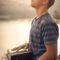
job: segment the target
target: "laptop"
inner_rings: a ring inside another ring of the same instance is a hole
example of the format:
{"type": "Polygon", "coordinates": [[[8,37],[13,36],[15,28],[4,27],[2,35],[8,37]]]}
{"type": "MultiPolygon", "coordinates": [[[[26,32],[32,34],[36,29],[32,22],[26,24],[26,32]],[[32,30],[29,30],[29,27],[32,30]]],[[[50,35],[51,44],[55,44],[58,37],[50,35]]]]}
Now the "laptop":
{"type": "Polygon", "coordinates": [[[32,60],[32,53],[30,52],[16,52],[8,54],[8,60],[32,60]]]}

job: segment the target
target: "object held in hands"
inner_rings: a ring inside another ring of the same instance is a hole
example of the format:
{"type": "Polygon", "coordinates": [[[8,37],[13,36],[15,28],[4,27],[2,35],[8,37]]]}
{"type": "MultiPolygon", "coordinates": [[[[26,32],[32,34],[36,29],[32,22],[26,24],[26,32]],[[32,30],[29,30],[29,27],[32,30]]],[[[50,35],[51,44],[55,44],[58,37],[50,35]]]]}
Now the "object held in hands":
{"type": "Polygon", "coordinates": [[[32,53],[30,52],[16,52],[8,54],[8,60],[32,60],[32,53]]]}

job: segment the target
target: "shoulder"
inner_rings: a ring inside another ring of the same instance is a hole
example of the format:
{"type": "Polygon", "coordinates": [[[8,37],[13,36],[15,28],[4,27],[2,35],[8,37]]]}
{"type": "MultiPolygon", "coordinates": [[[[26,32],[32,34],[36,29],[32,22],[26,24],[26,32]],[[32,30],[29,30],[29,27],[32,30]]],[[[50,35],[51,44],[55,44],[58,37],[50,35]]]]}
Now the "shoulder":
{"type": "Polygon", "coordinates": [[[54,20],[49,13],[47,13],[41,17],[41,22],[39,22],[43,25],[50,24],[56,24],[54,20]]]}
{"type": "Polygon", "coordinates": [[[49,14],[45,16],[42,18],[42,19],[40,24],[42,28],[54,28],[58,30],[58,26],[50,15],[49,14]]]}

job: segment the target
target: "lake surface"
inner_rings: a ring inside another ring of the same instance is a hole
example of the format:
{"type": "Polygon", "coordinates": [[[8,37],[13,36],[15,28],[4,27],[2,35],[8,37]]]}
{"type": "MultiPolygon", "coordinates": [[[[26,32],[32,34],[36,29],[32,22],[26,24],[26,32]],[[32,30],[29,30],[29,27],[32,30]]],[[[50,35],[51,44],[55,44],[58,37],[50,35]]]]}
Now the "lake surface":
{"type": "MultiPolygon", "coordinates": [[[[31,25],[31,20],[27,19],[23,20],[24,19],[19,19],[17,20],[13,21],[15,20],[7,21],[3,21],[1,22],[0,20],[0,57],[2,57],[5,52],[8,52],[6,51],[12,49],[12,48],[23,44],[29,42],[29,36],[31,25]]],[[[60,54],[60,36],[59,36],[58,41],[58,54],[60,54]]],[[[60,25],[58,25],[59,27],[59,35],[60,35],[60,25]]]]}

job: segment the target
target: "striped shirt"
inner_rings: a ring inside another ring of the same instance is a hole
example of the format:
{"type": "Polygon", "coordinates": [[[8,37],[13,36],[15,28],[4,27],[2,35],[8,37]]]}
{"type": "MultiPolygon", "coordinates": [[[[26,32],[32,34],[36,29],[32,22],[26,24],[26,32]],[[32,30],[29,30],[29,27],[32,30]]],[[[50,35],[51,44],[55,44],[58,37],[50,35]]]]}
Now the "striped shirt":
{"type": "Polygon", "coordinates": [[[58,26],[57,25],[53,20],[49,14],[50,13],[46,13],[40,17],[33,19],[31,26],[30,34],[29,43],[29,51],[31,51],[33,53],[34,57],[34,58],[39,55],[42,55],[45,51],[46,53],[46,48],[44,44],[57,44],[58,34],[58,26]]]}

